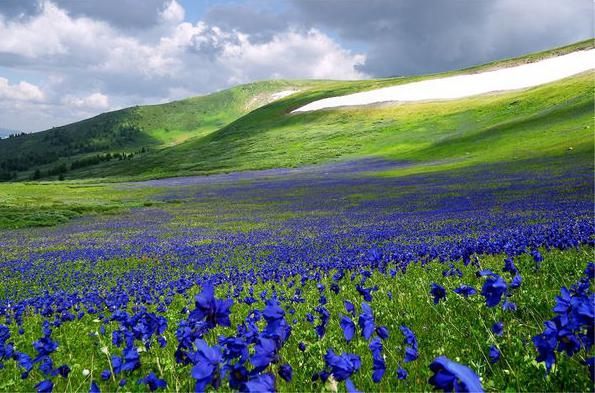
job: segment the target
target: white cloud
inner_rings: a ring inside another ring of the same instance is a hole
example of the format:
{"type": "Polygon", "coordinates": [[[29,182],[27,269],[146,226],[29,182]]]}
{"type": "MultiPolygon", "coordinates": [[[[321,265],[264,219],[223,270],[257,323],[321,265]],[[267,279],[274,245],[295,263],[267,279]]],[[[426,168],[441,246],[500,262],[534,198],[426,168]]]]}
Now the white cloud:
{"type": "Polygon", "coordinates": [[[179,23],[183,21],[185,17],[185,10],[176,0],[172,0],[164,10],[159,13],[159,16],[162,21],[169,23],[179,23]]]}
{"type": "Polygon", "coordinates": [[[8,79],[0,77],[0,101],[21,101],[40,102],[45,99],[45,95],[39,87],[26,81],[22,81],[17,84],[10,84],[8,79]]]}
{"type": "Polygon", "coordinates": [[[98,92],[96,92],[83,97],[71,96],[67,96],[62,99],[62,103],[66,105],[81,109],[105,109],[109,108],[109,100],[107,96],[98,92]]]}
{"type": "MultiPolygon", "coordinates": [[[[49,1],[44,2],[40,12],[25,19],[5,19],[0,14],[0,66],[20,68],[24,67],[30,72],[37,72],[40,79],[45,79],[43,90],[48,105],[34,108],[24,108],[22,113],[11,114],[11,126],[29,130],[46,121],[48,126],[79,120],[82,115],[91,115],[114,106],[120,107],[180,98],[182,92],[208,93],[234,84],[273,78],[298,78],[352,79],[368,77],[356,68],[365,63],[365,56],[348,51],[322,32],[314,29],[307,31],[289,29],[273,34],[265,40],[254,38],[240,31],[201,22],[194,24],[183,22],[185,11],[177,1],[173,0],[160,12],[159,24],[141,31],[121,29],[106,22],[83,16],[74,16],[49,1]],[[41,120],[34,122],[31,115],[34,111],[41,120]]],[[[18,87],[34,97],[34,86],[26,84],[18,87]]],[[[37,97],[45,97],[41,89],[37,88],[37,97]]]]}

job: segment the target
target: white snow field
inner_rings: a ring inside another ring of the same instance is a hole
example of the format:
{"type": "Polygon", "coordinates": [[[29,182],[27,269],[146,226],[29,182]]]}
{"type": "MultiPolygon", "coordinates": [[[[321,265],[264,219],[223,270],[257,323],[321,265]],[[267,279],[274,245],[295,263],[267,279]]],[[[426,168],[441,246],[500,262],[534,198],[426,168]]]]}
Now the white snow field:
{"type": "Polygon", "coordinates": [[[579,51],[564,55],[549,58],[532,63],[473,74],[467,74],[427,80],[389,87],[358,93],[318,100],[296,109],[292,113],[347,106],[357,106],[388,102],[407,102],[429,100],[454,99],[492,92],[521,89],[536,86],[565,78],[595,68],[595,49],[579,51]]]}

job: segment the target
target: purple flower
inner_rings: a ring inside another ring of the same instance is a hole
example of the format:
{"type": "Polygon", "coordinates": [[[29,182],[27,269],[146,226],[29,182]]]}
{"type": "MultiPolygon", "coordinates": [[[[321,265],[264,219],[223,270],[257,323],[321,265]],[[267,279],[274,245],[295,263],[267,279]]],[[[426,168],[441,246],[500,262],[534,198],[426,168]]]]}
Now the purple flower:
{"type": "Polygon", "coordinates": [[[441,389],[449,392],[453,391],[462,392],[483,392],[483,388],[478,376],[469,368],[453,361],[444,356],[439,356],[433,360],[429,367],[434,374],[429,380],[429,383],[433,385],[436,389],[441,389]]]}
{"type": "Polygon", "coordinates": [[[441,299],[445,299],[446,297],[446,292],[445,288],[435,283],[432,283],[430,293],[432,294],[433,298],[434,304],[438,304],[441,299]]]}
{"type": "Polygon", "coordinates": [[[350,302],[345,300],[344,303],[344,307],[345,305],[346,312],[350,313],[353,316],[355,316],[356,312],[354,304],[350,302]]]}

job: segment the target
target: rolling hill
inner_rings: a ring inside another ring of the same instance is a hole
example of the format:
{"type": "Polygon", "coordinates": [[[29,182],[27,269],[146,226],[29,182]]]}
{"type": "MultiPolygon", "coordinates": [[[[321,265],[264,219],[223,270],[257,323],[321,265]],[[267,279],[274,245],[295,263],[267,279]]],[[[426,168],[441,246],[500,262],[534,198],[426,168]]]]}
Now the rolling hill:
{"type": "Polygon", "coordinates": [[[55,178],[105,180],[114,181],[216,173],[282,167],[290,167],[363,157],[376,156],[409,163],[388,174],[395,175],[450,169],[497,162],[523,163],[535,159],[567,164],[592,163],[593,147],[593,70],[531,89],[488,94],[456,100],[370,106],[290,114],[292,110],[318,99],[459,73],[469,73],[500,68],[593,47],[592,40],[570,46],[448,73],[418,77],[355,81],[269,81],[240,86],[214,94],[160,105],[135,107],[100,115],[90,119],[38,133],[0,140],[0,163],[5,179],[55,178]],[[297,93],[278,99],[275,93],[290,90],[297,93]]]}

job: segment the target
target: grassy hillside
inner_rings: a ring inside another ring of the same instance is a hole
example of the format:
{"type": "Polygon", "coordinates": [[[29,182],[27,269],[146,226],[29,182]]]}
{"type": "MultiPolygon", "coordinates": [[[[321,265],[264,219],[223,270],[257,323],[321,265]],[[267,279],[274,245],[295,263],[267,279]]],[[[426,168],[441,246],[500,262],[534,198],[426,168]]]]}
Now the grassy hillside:
{"type": "Polygon", "coordinates": [[[592,47],[592,40],[565,47],[449,73],[414,77],[356,81],[262,82],[241,86],[210,95],[160,105],[130,108],[41,133],[0,141],[0,157],[51,157],[53,161],[32,166],[20,174],[21,178],[30,177],[35,167],[50,173],[49,179],[56,179],[59,173],[50,171],[63,162],[67,179],[107,179],[111,181],[205,174],[264,168],[290,167],[369,156],[379,156],[410,163],[391,175],[450,169],[492,162],[512,162],[536,158],[557,159],[569,156],[568,162],[591,162],[593,152],[593,71],[532,89],[473,97],[459,100],[317,111],[308,113],[290,114],[293,109],[318,99],[462,72],[473,72],[518,64],[592,47]],[[73,161],[99,152],[124,152],[126,157],[72,166],[73,161]],[[273,92],[299,88],[299,93],[270,103],[273,92]]]}
{"type": "Polygon", "coordinates": [[[89,119],[37,133],[0,140],[0,173],[11,174],[16,173],[19,178],[27,178],[36,169],[41,169],[42,173],[57,168],[62,164],[69,170],[73,162],[78,161],[81,167],[98,165],[91,159],[100,155],[99,164],[107,162],[106,154],[118,154],[113,161],[122,160],[119,154],[125,155],[123,160],[127,160],[151,150],[172,146],[190,139],[203,136],[222,127],[252,110],[273,100],[273,94],[285,90],[298,90],[315,82],[285,81],[265,81],[239,86],[210,95],[190,98],[165,104],[133,107],[103,114],[89,119]]]}

